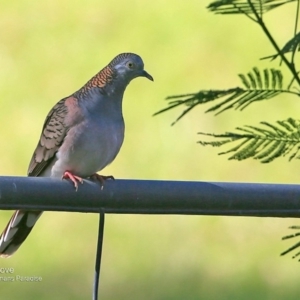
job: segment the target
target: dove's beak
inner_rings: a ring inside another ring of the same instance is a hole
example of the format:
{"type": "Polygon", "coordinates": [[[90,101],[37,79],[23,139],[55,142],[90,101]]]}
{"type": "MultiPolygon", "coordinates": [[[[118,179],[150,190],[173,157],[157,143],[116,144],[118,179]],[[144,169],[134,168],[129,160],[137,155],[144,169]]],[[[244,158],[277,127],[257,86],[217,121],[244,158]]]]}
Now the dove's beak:
{"type": "Polygon", "coordinates": [[[144,77],[148,78],[149,80],[154,81],[153,77],[148,73],[144,70],[143,69],[141,76],[144,77]]]}

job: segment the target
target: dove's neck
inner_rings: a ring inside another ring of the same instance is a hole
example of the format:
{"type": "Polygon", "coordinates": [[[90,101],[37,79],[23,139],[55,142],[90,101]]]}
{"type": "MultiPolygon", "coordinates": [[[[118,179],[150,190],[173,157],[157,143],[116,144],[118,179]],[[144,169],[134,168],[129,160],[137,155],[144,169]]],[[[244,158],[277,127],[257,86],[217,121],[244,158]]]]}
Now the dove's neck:
{"type": "Polygon", "coordinates": [[[108,65],[99,72],[93,77],[79,90],[75,93],[77,97],[84,98],[90,93],[95,91],[93,90],[99,90],[101,94],[105,95],[109,97],[121,97],[122,99],[125,90],[131,79],[121,74],[112,68],[108,65]]]}
{"type": "Polygon", "coordinates": [[[79,98],[79,105],[81,105],[84,111],[86,111],[88,114],[106,117],[110,117],[114,119],[123,119],[122,112],[122,104],[123,94],[125,89],[116,91],[117,90],[113,90],[103,91],[103,89],[97,88],[90,88],[89,90],[85,91],[84,96],[79,98]]]}
{"type": "Polygon", "coordinates": [[[103,87],[100,88],[100,92],[104,95],[107,95],[108,97],[115,98],[121,97],[122,98],[126,88],[128,84],[129,83],[124,80],[115,80],[108,83],[103,87]]]}

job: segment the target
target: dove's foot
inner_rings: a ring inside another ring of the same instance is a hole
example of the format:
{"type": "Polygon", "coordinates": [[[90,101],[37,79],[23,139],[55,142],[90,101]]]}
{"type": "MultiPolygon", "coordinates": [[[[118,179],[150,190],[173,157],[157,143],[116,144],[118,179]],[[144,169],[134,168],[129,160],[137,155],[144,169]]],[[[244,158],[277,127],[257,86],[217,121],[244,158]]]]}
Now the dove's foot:
{"type": "Polygon", "coordinates": [[[80,177],[75,175],[68,171],[65,171],[65,172],[62,177],[62,179],[69,179],[73,182],[76,192],[78,189],[78,182],[82,184],[83,184],[83,179],[80,177]]]}
{"type": "Polygon", "coordinates": [[[92,178],[90,179],[97,181],[99,181],[101,185],[101,189],[103,189],[105,181],[109,179],[115,180],[113,179],[115,178],[111,175],[108,176],[100,175],[96,173],[95,173],[89,177],[92,178]]]}

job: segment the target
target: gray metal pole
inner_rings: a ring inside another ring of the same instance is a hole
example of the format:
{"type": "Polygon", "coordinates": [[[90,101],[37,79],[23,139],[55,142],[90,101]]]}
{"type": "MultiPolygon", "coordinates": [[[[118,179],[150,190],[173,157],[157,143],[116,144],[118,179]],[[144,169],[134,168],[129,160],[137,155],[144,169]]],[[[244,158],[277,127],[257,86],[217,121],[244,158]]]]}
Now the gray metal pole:
{"type": "Polygon", "coordinates": [[[76,192],[70,181],[47,178],[25,177],[0,177],[0,209],[24,209],[58,211],[92,212],[98,213],[100,208],[106,213],[135,214],[179,214],[212,215],[248,216],[273,217],[300,217],[300,185],[237,183],[211,182],[158,181],[134,180],[110,180],[106,181],[103,189],[96,183],[86,180],[76,192]]]}

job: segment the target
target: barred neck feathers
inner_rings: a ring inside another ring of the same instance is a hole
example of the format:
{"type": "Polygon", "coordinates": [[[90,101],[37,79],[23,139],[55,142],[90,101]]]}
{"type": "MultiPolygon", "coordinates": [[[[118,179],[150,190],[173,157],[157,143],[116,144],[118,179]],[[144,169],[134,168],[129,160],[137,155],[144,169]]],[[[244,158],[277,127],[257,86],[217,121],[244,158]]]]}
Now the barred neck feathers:
{"type": "MultiPolygon", "coordinates": [[[[134,54],[130,53],[122,53],[114,58],[111,62],[93,77],[79,90],[74,94],[81,96],[82,96],[86,95],[89,90],[93,88],[99,88],[100,92],[103,93],[110,93],[119,88],[121,88],[116,85],[116,79],[118,75],[117,69],[116,71],[115,66],[123,60],[132,55],[134,54]],[[114,87],[113,89],[112,82],[115,81],[114,87]]],[[[118,82],[121,86],[125,91],[125,89],[128,83],[124,78],[123,80],[119,80],[118,82]]]]}

